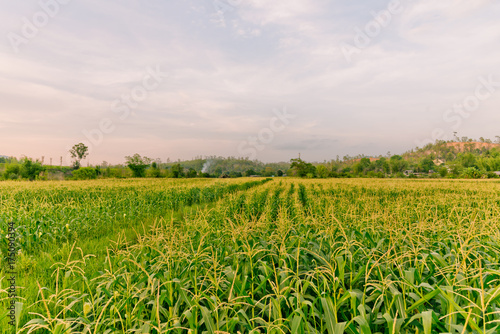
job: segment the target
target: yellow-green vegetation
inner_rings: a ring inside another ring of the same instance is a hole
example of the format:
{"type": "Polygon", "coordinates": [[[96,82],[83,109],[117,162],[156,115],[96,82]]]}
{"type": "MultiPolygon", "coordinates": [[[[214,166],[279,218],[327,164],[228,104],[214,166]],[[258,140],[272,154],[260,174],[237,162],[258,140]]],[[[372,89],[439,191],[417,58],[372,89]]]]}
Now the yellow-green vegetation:
{"type": "MultiPolygon", "coordinates": [[[[272,181],[250,178],[233,180],[102,180],[78,182],[0,182],[0,220],[2,228],[11,220],[18,226],[20,251],[17,261],[19,296],[18,311],[19,333],[52,333],[363,333],[500,333],[500,183],[494,181],[337,179],[333,180],[276,179],[272,181]]],[[[8,333],[6,283],[3,271],[0,292],[0,328],[8,333]]],[[[6,255],[6,241],[1,235],[2,260],[6,255]]]]}

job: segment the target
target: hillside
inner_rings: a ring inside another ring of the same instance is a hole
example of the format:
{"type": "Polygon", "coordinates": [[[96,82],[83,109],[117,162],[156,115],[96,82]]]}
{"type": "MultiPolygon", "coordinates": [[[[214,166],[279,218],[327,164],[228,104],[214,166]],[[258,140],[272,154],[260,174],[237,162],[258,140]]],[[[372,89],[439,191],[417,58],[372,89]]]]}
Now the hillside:
{"type": "Polygon", "coordinates": [[[500,149],[500,143],[485,142],[469,140],[469,141],[460,142],[448,141],[438,141],[435,143],[429,144],[421,148],[413,149],[402,154],[403,158],[406,160],[420,159],[429,156],[440,159],[449,160],[452,156],[455,157],[461,153],[471,153],[477,155],[479,155],[490,150],[496,149],[500,149]]]}
{"type": "Polygon", "coordinates": [[[348,158],[341,161],[339,159],[324,163],[324,168],[317,165],[319,177],[423,177],[474,178],[492,178],[500,176],[500,144],[485,140],[480,141],[468,140],[463,142],[441,141],[408,151],[400,155],[391,155],[375,157],[364,157],[348,158]]]}
{"type": "MultiPolygon", "coordinates": [[[[471,142],[446,142],[445,145],[446,147],[455,149],[458,152],[462,152],[478,150],[488,150],[494,148],[499,148],[500,144],[494,143],[490,143],[473,141],[471,142]]],[[[428,154],[433,153],[431,150],[427,151],[428,154]]],[[[435,150],[434,153],[436,153],[435,150]]]]}

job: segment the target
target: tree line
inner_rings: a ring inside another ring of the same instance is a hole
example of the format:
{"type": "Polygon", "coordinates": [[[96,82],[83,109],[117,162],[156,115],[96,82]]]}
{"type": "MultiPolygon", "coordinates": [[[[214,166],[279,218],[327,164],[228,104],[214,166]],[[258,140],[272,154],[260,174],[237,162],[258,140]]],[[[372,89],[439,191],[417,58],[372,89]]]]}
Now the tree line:
{"type": "Polygon", "coordinates": [[[66,179],[85,180],[83,179],[143,177],[158,178],[189,178],[204,177],[231,178],[255,176],[270,177],[292,176],[308,178],[340,178],[361,177],[384,178],[390,177],[431,178],[496,178],[500,167],[500,145],[494,145],[488,140],[474,141],[470,140],[457,142],[449,141],[441,141],[398,155],[392,155],[388,152],[386,156],[371,157],[361,156],[353,157],[347,156],[320,163],[307,162],[299,158],[292,159],[288,162],[268,163],[236,157],[199,157],[187,161],[165,162],[136,154],[125,157],[125,164],[113,165],[104,162],[97,166],[81,167],[81,163],[88,155],[88,148],[82,143],[75,145],[70,151],[73,161],[72,167],[44,165],[39,161],[25,157],[21,159],[0,157],[0,179],[7,180],[26,179],[31,180],[66,179]]]}

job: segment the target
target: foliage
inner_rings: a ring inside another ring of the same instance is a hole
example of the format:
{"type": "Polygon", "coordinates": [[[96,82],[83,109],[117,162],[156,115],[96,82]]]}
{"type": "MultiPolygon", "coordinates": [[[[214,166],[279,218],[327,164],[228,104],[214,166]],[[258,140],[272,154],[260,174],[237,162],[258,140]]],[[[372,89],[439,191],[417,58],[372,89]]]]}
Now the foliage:
{"type": "Polygon", "coordinates": [[[172,166],[170,170],[172,179],[173,178],[178,178],[182,176],[183,170],[182,166],[180,164],[176,164],[172,166]]]}
{"type": "Polygon", "coordinates": [[[87,180],[96,179],[98,175],[98,174],[96,169],[92,167],[82,167],[84,168],[79,168],[79,169],[72,172],[73,178],[76,180],[87,180]]]}
{"type": "Polygon", "coordinates": [[[431,170],[435,170],[436,168],[436,167],[431,157],[425,157],[419,164],[419,170],[422,172],[428,173],[431,170]]]}
{"type": "Polygon", "coordinates": [[[137,153],[132,156],[129,156],[125,157],[127,166],[132,171],[133,175],[133,177],[139,177],[137,178],[145,177],[146,175],[146,169],[150,166],[151,162],[151,159],[146,157],[142,157],[138,154],[137,153]]]}
{"type": "Polygon", "coordinates": [[[326,166],[322,165],[320,165],[316,167],[318,176],[320,178],[325,178],[329,177],[329,173],[330,174],[326,166]]]}
{"type": "MultiPolygon", "coordinates": [[[[100,177],[107,178],[147,177],[158,178],[162,177],[177,178],[211,177],[216,178],[223,176],[234,178],[245,176],[279,176],[285,173],[290,176],[330,178],[347,178],[358,177],[381,178],[391,177],[396,178],[434,178],[438,177],[455,178],[470,178],[475,177],[468,168],[475,168],[481,175],[494,177],[494,171],[500,171],[500,144],[493,144],[491,140],[483,138],[476,142],[469,138],[457,139],[461,142],[441,141],[399,155],[371,157],[360,155],[353,157],[345,156],[343,160],[337,159],[318,163],[308,163],[299,159],[292,159],[291,163],[266,163],[231,157],[226,158],[213,156],[202,158],[198,157],[192,160],[163,163],[158,159],[149,166],[152,160],[137,154],[132,157],[132,164],[125,166],[119,165],[111,166],[103,161],[100,177]],[[437,174],[429,173],[436,170],[437,174]],[[137,160],[133,159],[138,156],[137,160]]],[[[17,170],[15,158],[7,158],[10,163],[0,164],[0,172],[3,179],[22,179],[21,171],[17,170]]],[[[40,174],[39,179],[49,179],[71,177],[71,173],[61,172],[53,173],[52,169],[40,174]]]]}
{"type": "Polygon", "coordinates": [[[148,177],[158,178],[162,176],[161,173],[161,171],[158,163],[156,161],[151,163],[151,168],[149,171],[148,177]]]}
{"type": "Polygon", "coordinates": [[[245,172],[245,176],[250,177],[248,176],[256,175],[258,174],[254,171],[256,170],[250,169],[246,171],[245,172]]]}
{"type": "Polygon", "coordinates": [[[75,158],[74,165],[75,168],[79,168],[81,164],[81,160],[86,158],[88,155],[88,147],[82,143],[81,143],[74,145],[70,151],[71,156],[74,160],[75,158]]]}
{"type": "Polygon", "coordinates": [[[389,163],[392,173],[400,173],[404,171],[408,166],[408,162],[405,160],[399,155],[395,155],[391,156],[389,163]]]}
{"type": "Polygon", "coordinates": [[[441,177],[446,177],[448,174],[448,169],[445,167],[440,167],[438,171],[438,173],[439,173],[441,177]]]}
{"type": "Polygon", "coordinates": [[[329,171],[329,177],[384,177],[388,176],[395,177],[429,178],[444,177],[452,178],[465,177],[471,177],[471,171],[463,171],[471,167],[479,170],[481,175],[488,175],[488,172],[500,171],[500,145],[494,144],[491,140],[483,138],[478,142],[468,138],[461,138],[459,142],[447,141],[438,141],[433,144],[429,144],[420,149],[412,150],[401,155],[394,155],[386,157],[380,156],[369,159],[365,156],[361,155],[354,157],[345,156],[343,162],[338,159],[318,164],[317,169],[324,165],[329,171]],[[437,171],[437,175],[430,171],[437,171]]]}
{"type": "Polygon", "coordinates": [[[14,164],[8,164],[5,169],[3,173],[3,178],[7,180],[11,180],[16,179],[21,177],[21,165],[16,163],[14,164]]]}
{"type": "Polygon", "coordinates": [[[290,168],[296,172],[297,176],[302,177],[306,177],[306,176],[310,177],[310,178],[315,176],[316,174],[316,168],[312,163],[308,163],[299,158],[295,158],[297,159],[292,159],[290,160],[291,164],[290,168]]]}
{"type": "Polygon", "coordinates": [[[464,169],[462,173],[462,175],[466,178],[478,179],[482,177],[483,173],[475,167],[469,167],[465,169],[464,169]]]}
{"type": "Polygon", "coordinates": [[[25,158],[22,162],[22,163],[20,171],[22,177],[31,180],[35,180],[44,169],[44,167],[38,162],[34,162],[30,159],[29,158],[25,158]]]}

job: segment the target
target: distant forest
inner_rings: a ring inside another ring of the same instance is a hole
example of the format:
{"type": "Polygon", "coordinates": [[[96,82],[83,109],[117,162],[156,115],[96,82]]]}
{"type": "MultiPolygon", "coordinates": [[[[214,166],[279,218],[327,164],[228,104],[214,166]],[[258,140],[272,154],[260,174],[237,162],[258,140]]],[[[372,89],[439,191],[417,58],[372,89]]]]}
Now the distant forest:
{"type": "Polygon", "coordinates": [[[216,178],[259,177],[279,177],[290,176],[312,178],[341,178],[360,177],[383,178],[497,178],[500,174],[500,144],[487,139],[474,140],[467,138],[453,141],[437,141],[422,148],[416,148],[400,155],[370,156],[359,155],[354,157],[346,156],[322,162],[306,162],[299,158],[292,159],[288,162],[265,163],[244,158],[211,156],[184,161],[168,162],[143,157],[138,154],[126,157],[124,164],[112,165],[104,162],[96,166],[81,166],[88,154],[88,149],[82,144],[75,145],[72,151],[74,162],[72,167],[47,165],[41,161],[27,157],[19,158],[0,156],[0,180],[48,180],[114,178],[146,177],[153,178],[216,178]]]}

